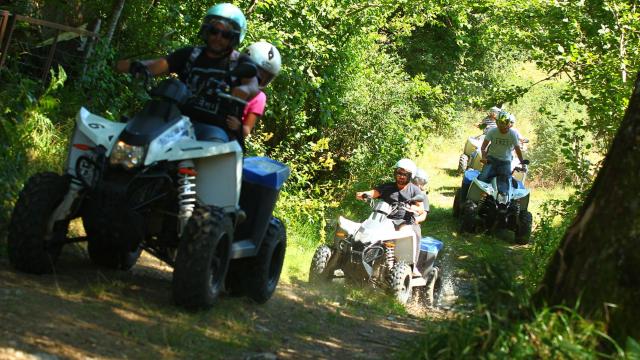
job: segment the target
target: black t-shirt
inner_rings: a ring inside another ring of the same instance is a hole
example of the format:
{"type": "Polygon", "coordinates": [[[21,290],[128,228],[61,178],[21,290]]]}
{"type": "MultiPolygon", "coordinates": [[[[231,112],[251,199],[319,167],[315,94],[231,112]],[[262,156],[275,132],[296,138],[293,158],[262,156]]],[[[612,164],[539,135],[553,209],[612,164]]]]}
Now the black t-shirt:
{"type": "MultiPolygon", "coordinates": [[[[410,183],[400,191],[395,182],[391,182],[380,185],[374,188],[374,189],[380,193],[380,198],[389,204],[393,204],[397,202],[402,202],[412,198],[422,193],[422,191],[417,185],[410,183]]],[[[389,218],[401,221],[394,221],[394,223],[398,224],[403,222],[409,224],[415,223],[415,219],[413,213],[400,210],[394,214],[390,214],[389,218]]]]}
{"type": "Polygon", "coordinates": [[[228,74],[234,64],[239,62],[252,61],[246,55],[233,52],[231,56],[219,58],[212,58],[207,55],[203,47],[199,48],[199,55],[190,61],[195,47],[186,47],[169,54],[166,58],[169,65],[169,72],[177,74],[180,80],[188,86],[194,96],[188,105],[181,107],[182,112],[193,120],[219,126],[226,128],[225,116],[217,116],[210,112],[219,113],[220,100],[216,95],[216,87],[219,82],[224,82],[230,86],[239,85],[239,79],[231,78],[228,74]],[[200,109],[205,109],[211,111],[207,112],[200,109]]]}

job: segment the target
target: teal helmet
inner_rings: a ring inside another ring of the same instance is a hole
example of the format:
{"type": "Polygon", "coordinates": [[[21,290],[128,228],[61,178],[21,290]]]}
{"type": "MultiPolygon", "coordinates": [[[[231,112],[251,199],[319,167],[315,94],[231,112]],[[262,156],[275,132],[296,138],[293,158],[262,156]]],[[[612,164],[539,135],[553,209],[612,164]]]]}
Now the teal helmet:
{"type": "Polygon", "coordinates": [[[495,121],[499,124],[509,124],[510,122],[509,117],[510,119],[511,114],[506,111],[503,110],[498,113],[498,115],[495,121]]]}
{"type": "Polygon", "coordinates": [[[235,5],[228,3],[221,3],[213,6],[207,10],[201,30],[201,35],[206,42],[206,31],[209,25],[216,20],[229,24],[234,28],[235,36],[232,42],[231,46],[235,48],[243,41],[247,31],[247,21],[242,11],[235,5]]]}

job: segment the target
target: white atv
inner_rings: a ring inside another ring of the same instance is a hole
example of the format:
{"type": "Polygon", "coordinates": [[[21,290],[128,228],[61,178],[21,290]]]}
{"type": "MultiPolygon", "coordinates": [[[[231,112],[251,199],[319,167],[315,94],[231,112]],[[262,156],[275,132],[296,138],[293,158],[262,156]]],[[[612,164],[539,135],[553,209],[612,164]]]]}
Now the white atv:
{"type": "MultiPolygon", "coordinates": [[[[143,249],[173,267],[172,293],[175,304],[188,308],[209,308],[228,284],[229,291],[248,296],[260,303],[266,302],[274,292],[280,275],[286,247],[286,231],[282,222],[272,216],[279,190],[289,175],[289,167],[268,158],[244,158],[239,142],[199,141],[189,118],[182,115],[178,107],[190,98],[189,89],[177,79],[163,80],[153,91],[143,110],[126,123],[113,122],[91,113],[84,108],[79,109],[63,176],[49,172],[36,174],[27,181],[15,205],[9,226],[8,252],[11,265],[22,271],[39,274],[52,272],[63,245],[72,242],[87,241],[88,254],[93,263],[107,268],[127,270],[134,266],[143,249]],[[69,221],[81,216],[87,237],[67,238],[69,221]]],[[[220,92],[220,111],[236,113],[244,108],[244,101],[220,92]]]]}
{"type": "Polygon", "coordinates": [[[406,226],[397,231],[393,221],[387,217],[400,209],[408,210],[407,204],[413,201],[420,201],[425,198],[420,196],[402,203],[390,204],[383,201],[370,201],[373,211],[363,223],[358,223],[340,216],[334,235],[333,245],[320,245],[316,250],[310,268],[309,281],[313,283],[328,282],[342,274],[348,281],[355,282],[367,281],[390,291],[400,303],[406,304],[411,297],[413,288],[418,286],[425,293],[427,302],[430,306],[435,303],[440,282],[439,268],[434,265],[438,253],[442,248],[442,242],[429,237],[418,239],[411,227],[406,226]],[[413,275],[416,244],[420,240],[421,249],[418,259],[417,267],[421,275],[413,275]]]}

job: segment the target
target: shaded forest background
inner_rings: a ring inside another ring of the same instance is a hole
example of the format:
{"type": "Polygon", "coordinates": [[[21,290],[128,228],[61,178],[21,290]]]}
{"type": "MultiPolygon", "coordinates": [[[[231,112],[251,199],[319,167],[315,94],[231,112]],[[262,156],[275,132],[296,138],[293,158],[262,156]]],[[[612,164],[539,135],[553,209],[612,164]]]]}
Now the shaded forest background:
{"type": "MultiPolygon", "coordinates": [[[[550,202],[535,231],[548,241],[535,247],[536,269],[526,281],[529,289],[535,289],[542,280],[547,264],[588,192],[621,123],[639,68],[640,22],[636,1],[556,1],[492,0],[470,1],[377,0],[366,3],[346,0],[254,0],[233,2],[247,14],[249,30],[243,46],[262,39],[275,44],[283,56],[283,70],[268,90],[268,109],[249,141],[249,155],[266,155],[288,164],[293,172],[282,193],[277,212],[288,221],[289,230],[304,233],[320,233],[355,187],[366,187],[389,175],[388,170],[399,157],[416,157],[429,137],[454,135],[467,120],[461,115],[499,105],[514,109],[523,95],[539,90],[537,106],[517,114],[534,123],[536,145],[530,154],[532,165],[531,181],[543,185],[565,185],[576,191],[568,200],[550,202]],[[529,64],[549,75],[546,81],[514,81],[514,72],[519,64],[529,64]]],[[[99,1],[36,1],[17,0],[0,2],[0,10],[75,26],[93,26],[101,20],[100,36],[87,63],[58,59],[48,83],[42,85],[34,68],[34,46],[55,35],[47,29],[18,22],[0,76],[0,239],[19,189],[30,174],[46,169],[61,169],[65,157],[65,146],[80,105],[115,120],[134,111],[144,98],[142,91],[125,75],[113,73],[115,61],[123,58],[144,59],[163,56],[177,48],[200,43],[197,34],[204,13],[211,4],[199,1],[131,0],[99,1]]],[[[78,46],[76,37],[67,46],[78,46]]]]}

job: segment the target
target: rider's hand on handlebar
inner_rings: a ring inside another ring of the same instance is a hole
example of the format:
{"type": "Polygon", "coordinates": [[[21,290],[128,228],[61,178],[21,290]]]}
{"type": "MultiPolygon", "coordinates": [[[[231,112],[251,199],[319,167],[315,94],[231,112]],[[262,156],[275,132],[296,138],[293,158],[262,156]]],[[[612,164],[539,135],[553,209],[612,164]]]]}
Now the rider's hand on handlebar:
{"type": "Polygon", "coordinates": [[[137,61],[135,61],[129,64],[129,74],[131,74],[134,78],[139,79],[143,79],[150,78],[151,74],[147,66],[142,63],[143,62],[137,61]]]}
{"type": "Polygon", "coordinates": [[[356,199],[360,200],[364,200],[370,197],[370,195],[366,192],[356,192],[356,199]]]}

